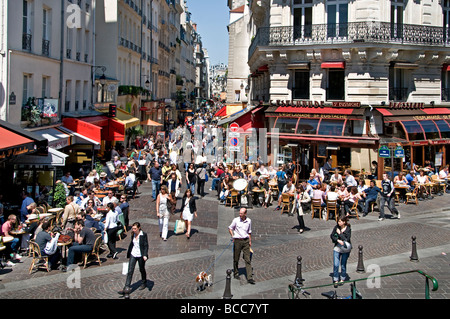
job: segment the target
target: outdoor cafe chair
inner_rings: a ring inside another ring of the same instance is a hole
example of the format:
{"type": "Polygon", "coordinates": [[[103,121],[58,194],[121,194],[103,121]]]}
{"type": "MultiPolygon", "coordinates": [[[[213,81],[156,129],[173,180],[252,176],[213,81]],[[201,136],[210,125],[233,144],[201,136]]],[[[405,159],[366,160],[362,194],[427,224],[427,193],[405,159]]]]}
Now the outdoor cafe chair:
{"type": "Polygon", "coordinates": [[[312,199],[311,202],[311,209],[312,219],[314,219],[315,211],[318,210],[319,212],[319,219],[320,219],[322,215],[322,211],[323,207],[321,205],[321,200],[319,199],[312,199]]]}
{"type": "Polygon", "coordinates": [[[328,221],[329,217],[331,212],[334,212],[334,217],[337,223],[339,212],[337,208],[337,200],[327,200],[326,204],[327,204],[326,208],[327,212],[326,220],[328,221]]]}
{"type": "Polygon", "coordinates": [[[39,268],[43,268],[47,270],[47,272],[50,272],[48,257],[49,256],[42,256],[41,251],[38,244],[33,240],[29,240],[29,247],[31,254],[32,259],[31,264],[29,270],[29,275],[34,269],[36,265],[39,270],[39,268]],[[40,264],[43,260],[44,264],[40,264]]]}
{"type": "Polygon", "coordinates": [[[95,236],[96,238],[91,252],[86,252],[82,254],[83,266],[83,268],[86,268],[88,261],[90,257],[94,257],[97,259],[90,260],[98,262],[99,266],[101,265],[100,252],[100,247],[102,243],[102,237],[100,233],[96,233],[95,236]]]}

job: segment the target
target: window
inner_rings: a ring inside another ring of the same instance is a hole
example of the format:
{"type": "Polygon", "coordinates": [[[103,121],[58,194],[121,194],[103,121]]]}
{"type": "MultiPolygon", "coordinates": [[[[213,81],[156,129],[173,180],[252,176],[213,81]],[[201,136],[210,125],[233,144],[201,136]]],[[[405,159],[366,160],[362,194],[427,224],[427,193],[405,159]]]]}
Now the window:
{"type": "Polygon", "coordinates": [[[327,100],[345,100],[345,74],[344,70],[336,69],[328,69],[328,81],[327,96],[327,100]]]}
{"type": "Polygon", "coordinates": [[[425,138],[423,131],[421,127],[418,123],[417,121],[402,121],[402,123],[404,126],[408,135],[410,141],[411,140],[424,140],[425,138]]]}
{"type": "Polygon", "coordinates": [[[438,139],[440,138],[438,129],[433,121],[429,120],[423,120],[425,121],[420,121],[420,123],[425,133],[426,137],[426,139],[438,139]]]}
{"type": "Polygon", "coordinates": [[[333,37],[331,38],[338,37],[347,37],[348,29],[348,4],[347,0],[336,0],[334,1],[327,1],[327,33],[328,37],[333,37]]]}
{"type": "Polygon", "coordinates": [[[66,81],[65,94],[65,112],[69,112],[70,110],[71,92],[72,90],[71,85],[72,87],[72,82],[69,80],[66,81]]]}
{"type": "Polygon", "coordinates": [[[435,124],[437,125],[439,130],[441,133],[441,138],[445,139],[450,138],[450,128],[446,121],[444,120],[434,120],[435,124]]]}
{"type": "Polygon", "coordinates": [[[28,0],[23,0],[23,8],[22,29],[22,49],[27,51],[31,51],[32,47],[32,40],[31,13],[31,4],[28,0]]]}
{"type": "Polygon", "coordinates": [[[319,119],[310,119],[302,118],[299,123],[298,126],[297,130],[297,134],[316,134],[317,130],[318,122],[319,124],[319,119]]]}
{"type": "Polygon", "coordinates": [[[403,0],[391,0],[391,37],[394,38],[402,38],[403,36],[403,19],[404,5],[403,0]]]}
{"type": "Polygon", "coordinates": [[[23,87],[22,96],[23,96],[22,100],[22,104],[25,105],[27,102],[29,97],[32,96],[32,92],[30,92],[31,85],[30,84],[31,79],[31,75],[27,74],[24,74],[23,79],[23,87]]]}
{"type": "Polygon", "coordinates": [[[49,90],[50,78],[46,76],[43,76],[42,79],[42,90],[41,97],[44,98],[48,98],[49,96],[49,90]]]}
{"type": "Polygon", "coordinates": [[[295,0],[293,10],[294,32],[294,39],[311,38],[312,34],[312,0],[295,0]]]}
{"type": "Polygon", "coordinates": [[[295,71],[294,79],[293,92],[293,99],[309,99],[310,93],[310,76],[309,71],[295,71]]]}
{"type": "Polygon", "coordinates": [[[275,124],[275,127],[277,130],[278,128],[280,133],[290,133],[295,134],[298,119],[284,118],[278,118],[275,124]]]}
{"type": "Polygon", "coordinates": [[[443,11],[443,16],[444,40],[445,41],[449,39],[449,35],[450,19],[450,0],[444,0],[442,1],[443,11]]]}
{"type": "Polygon", "coordinates": [[[344,126],[345,121],[343,120],[336,120],[322,119],[319,126],[318,135],[327,135],[342,136],[342,134],[344,126]]]}
{"type": "Polygon", "coordinates": [[[405,84],[405,75],[406,69],[395,68],[395,64],[391,63],[389,70],[389,100],[396,101],[405,101],[407,98],[408,90],[405,84]]]}

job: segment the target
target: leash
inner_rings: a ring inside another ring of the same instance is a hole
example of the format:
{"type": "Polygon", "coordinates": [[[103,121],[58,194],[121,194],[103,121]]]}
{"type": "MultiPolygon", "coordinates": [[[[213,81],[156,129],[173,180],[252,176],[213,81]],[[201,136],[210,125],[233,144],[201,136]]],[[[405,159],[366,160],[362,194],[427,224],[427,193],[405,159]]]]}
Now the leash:
{"type": "Polygon", "coordinates": [[[208,268],[205,272],[206,272],[207,274],[210,269],[220,258],[230,246],[233,241],[233,239],[230,239],[230,241],[227,246],[221,253],[213,262],[208,268]]]}

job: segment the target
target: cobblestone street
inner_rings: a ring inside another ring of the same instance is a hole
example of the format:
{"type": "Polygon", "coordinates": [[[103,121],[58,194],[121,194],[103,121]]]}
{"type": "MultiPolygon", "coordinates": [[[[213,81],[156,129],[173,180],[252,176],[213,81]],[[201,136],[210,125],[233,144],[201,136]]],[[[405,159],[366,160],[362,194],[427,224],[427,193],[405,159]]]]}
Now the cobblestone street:
{"type": "MultiPolygon", "coordinates": [[[[131,201],[130,224],[138,220],[149,235],[150,252],[146,265],[148,277],[148,289],[138,290],[140,275],[137,267],[135,272],[132,299],[222,299],[226,282],[226,270],[232,268],[232,251],[227,226],[238,213],[235,209],[220,205],[212,192],[197,201],[198,217],[193,223],[193,235],[189,241],[184,235],[174,235],[173,230],[175,221],[179,216],[179,212],[170,218],[169,239],[165,242],[159,238],[158,222],[151,195],[151,183],[144,183],[140,188],[140,195],[131,201]],[[213,276],[214,285],[200,292],[196,288],[195,277],[199,272],[207,269],[213,276]]],[[[377,209],[366,217],[351,220],[353,249],[348,262],[348,273],[351,280],[419,269],[436,278],[439,283],[439,289],[431,294],[432,299],[448,299],[450,292],[449,254],[450,250],[450,194],[414,204],[397,204],[402,216],[400,220],[389,219],[379,222],[377,209]],[[417,237],[418,262],[410,262],[412,235],[417,237]],[[366,273],[357,273],[358,248],[361,244],[366,273]]],[[[297,219],[276,211],[273,205],[267,209],[261,208],[249,209],[248,216],[253,220],[253,250],[252,263],[256,285],[246,284],[244,262],[240,263],[240,281],[231,279],[231,291],[234,299],[288,299],[288,286],[295,279],[297,268],[297,257],[302,256],[302,275],[305,287],[331,284],[332,258],[332,244],[329,236],[335,222],[305,215],[305,224],[311,229],[300,235],[297,230],[297,219]]],[[[41,270],[28,274],[31,258],[25,257],[13,267],[0,270],[0,299],[36,298],[41,299],[115,299],[122,298],[117,292],[123,288],[125,277],[122,273],[123,263],[127,262],[126,253],[130,238],[128,237],[118,242],[120,252],[117,260],[106,259],[107,252],[102,253],[102,264],[91,263],[86,268],[66,273],[54,270],[49,273],[41,270]]],[[[365,299],[424,299],[425,279],[416,273],[381,278],[377,288],[370,288],[364,280],[356,285],[365,299]]],[[[309,290],[312,299],[322,299],[321,292],[334,290],[332,286],[309,290]]],[[[339,295],[349,294],[350,286],[346,284],[336,289],[339,295]]]]}

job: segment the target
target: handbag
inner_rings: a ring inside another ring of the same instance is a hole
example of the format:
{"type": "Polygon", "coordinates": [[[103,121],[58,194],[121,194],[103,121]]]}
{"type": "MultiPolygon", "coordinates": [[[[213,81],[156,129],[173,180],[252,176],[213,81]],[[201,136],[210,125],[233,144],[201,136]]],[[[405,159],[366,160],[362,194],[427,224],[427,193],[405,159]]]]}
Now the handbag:
{"type": "Polygon", "coordinates": [[[340,253],[350,253],[352,247],[350,243],[346,241],[344,241],[344,245],[337,244],[334,248],[334,250],[340,253]]]}
{"type": "Polygon", "coordinates": [[[179,219],[177,221],[176,219],[174,230],[175,234],[181,234],[185,232],[186,230],[185,222],[183,220],[179,219]]]}

